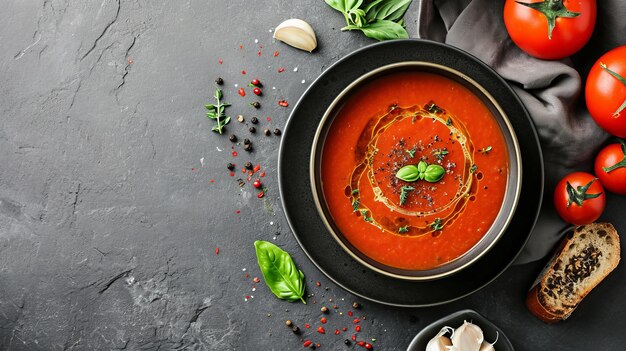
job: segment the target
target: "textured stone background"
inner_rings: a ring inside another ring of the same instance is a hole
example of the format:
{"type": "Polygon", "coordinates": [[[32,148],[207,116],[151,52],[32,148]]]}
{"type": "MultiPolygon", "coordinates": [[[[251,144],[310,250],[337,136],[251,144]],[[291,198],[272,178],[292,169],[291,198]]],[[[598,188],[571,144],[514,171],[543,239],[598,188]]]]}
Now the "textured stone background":
{"type": "MultiPolygon", "coordinates": [[[[172,350],[288,350],[301,348],[301,339],[310,335],[326,349],[343,349],[343,337],[306,331],[302,337],[295,336],[282,325],[288,317],[300,325],[318,320],[320,301],[331,298],[344,313],[355,299],[326,280],[303,255],[288,229],[280,206],[276,175],[278,137],[254,136],[255,153],[242,152],[234,161],[260,163],[266,172],[267,197],[259,201],[249,184],[242,190],[224,167],[232,159],[228,140],[210,132],[203,107],[212,94],[213,80],[219,75],[226,79],[225,99],[233,104],[228,113],[252,116],[251,97],[239,98],[234,84],[244,85],[254,76],[265,81],[261,127],[283,127],[290,110],[276,106],[279,98],[295,103],[310,81],[341,56],[371,42],[355,33],[340,33],[343,18],[318,0],[271,1],[25,0],[2,1],[0,25],[0,350],[172,350]],[[309,305],[291,304],[275,299],[262,283],[254,293],[252,278],[259,275],[252,244],[255,239],[273,240],[291,253],[308,278],[309,305]],[[291,16],[306,19],[317,31],[320,49],[311,55],[272,41],[270,29],[291,16]],[[258,44],[265,46],[257,57],[258,44]]],[[[528,314],[523,305],[524,294],[540,268],[540,263],[511,268],[493,284],[476,294],[446,306],[424,309],[399,309],[364,302],[363,337],[377,338],[376,350],[403,349],[423,326],[440,317],[463,308],[474,308],[504,329],[518,350],[622,350],[626,337],[619,329],[626,323],[625,272],[622,265],[580,307],[569,322],[547,327],[528,314]]],[[[625,231],[624,200],[611,197],[606,218],[625,231]]],[[[327,330],[351,324],[347,315],[330,314],[327,330]]],[[[248,134],[244,126],[232,122],[228,129],[242,137],[248,134]]],[[[409,30],[414,33],[416,13],[407,15],[409,30]]]]}

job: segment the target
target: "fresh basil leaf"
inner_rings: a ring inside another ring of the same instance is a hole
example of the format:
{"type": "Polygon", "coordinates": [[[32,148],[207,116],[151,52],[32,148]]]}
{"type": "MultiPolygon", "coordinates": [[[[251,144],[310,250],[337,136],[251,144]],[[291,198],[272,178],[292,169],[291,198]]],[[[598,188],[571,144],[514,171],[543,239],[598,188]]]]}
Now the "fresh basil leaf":
{"type": "Polygon", "coordinates": [[[304,276],[303,272],[298,269],[289,254],[270,242],[264,241],[255,241],[254,243],[258,264],[267,286],[278,298],[292,302],[299,300],[306,304],[303,298],[305,290],[304,276]]]}
{"type": "Polygon", "coordinates": [[[358,27],[363,27],[366,23],[365,15],[365,11],[361,9],[351,9],[349,13],[350,21],[355,25],[358,27]]]}
{"type": "Polygon", "coordinates": [[[408,182],[413,182],[418,180],[419,179],[419,175],[420,173],[417,166],[413,165],[408,165],[403,167],[397,171],[396,176],[399,179],[408,182]]]}
{"type": "Polygon", "coordinates": [[[387,1],[385,0],[377,0],[373,1],[364,8],[365,13],[370,12],[371,9],[378,4],[383,1],[387,1]]]}
{"type": "Polygon", "coordinates": [[[442,166],[434,164],[430,164],[432,165],[428,165],[424,173],[424,179],[428,182],[434,183],[437,182],[442,179],[445,174],[445,170],[442,166]]]}
{"type": "Polygon", "coordinates": [[[345,0],[345,11],[348,12],[353,9],[359,8],[363,1],[364,0],[345,0]]]}
{"type": "Polygon", "coordinates": [[[336,10],[341,12],[345,12],[346,11],[345,4],[344,0],[325,0],[326,3],[330,6],[336,10]]]}
{"type": "Polygon", "coordinates": [[[379,5],[379,10],[377,14],[376,19],[394,21],[395,22],[403,18],[406,11],[411,4],[412,0],[387,0],[379,5]]]}
{"type": "Polygon", "coordinates": [[[398,24],[398,23],[386,20],[376,20],[376,21],[365,26],[361,28],[356,28],[363,32],[367,37],[381,41],[387,40],[398,39],[404,39],[408,38],[408,34],[405,29],[405,28],[398,24]]]}

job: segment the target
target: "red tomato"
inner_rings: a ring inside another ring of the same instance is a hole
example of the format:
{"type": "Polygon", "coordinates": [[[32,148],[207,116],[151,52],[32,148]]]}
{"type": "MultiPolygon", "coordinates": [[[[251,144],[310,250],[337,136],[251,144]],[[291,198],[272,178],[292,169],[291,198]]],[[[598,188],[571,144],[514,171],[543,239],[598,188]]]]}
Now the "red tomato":
{"type": "Polygon", "coordinates": [[[575,172],[566,176],[557,184],[554,194],[554,202],[557,213],[567,222],[576,225],[588,224],[597,220],[604,211],[606,203],[606,199],[602,185],[593,175],[583,172],[575,172]]]}
{"type": "Polygon", "coordinates": [[[610,133],[622,138],[626,138],[626,46],[621,46],[610,51],[604,55],[595,63],[590,72],[587,79],[585,93],[587,107],[591,115],[597,124],[610,133]]]}
{"type": "Polygon", "coordinates": [[[596,158],[595,165],[595,173],[605,188],[610,191],[622,195],[626,195],[626,142],[622,141],[621,143],[610,144],[600,151],[596,158]]]}
{"type": "Polygon", "coordinates": [[[508,33],[517,46],[530,55],[542,59],[552,60],[565,58],[577,52],[587,43],[591,36],[595,25],[597,9],[595,0],[523,0],[519,2],[514,0],[506,0],[504,8],[504,20],[508,33]],[[554,25],[550,29],[550,23],[554,25]]]}

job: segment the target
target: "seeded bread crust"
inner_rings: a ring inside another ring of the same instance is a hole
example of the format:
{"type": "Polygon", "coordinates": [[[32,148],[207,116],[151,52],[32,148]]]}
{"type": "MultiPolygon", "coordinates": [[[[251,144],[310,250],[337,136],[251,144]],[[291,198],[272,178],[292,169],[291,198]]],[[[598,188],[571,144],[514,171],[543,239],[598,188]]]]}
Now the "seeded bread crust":
{"type": "Polygon", "coordinates": [[[620,260],[620,245],[618,233],[610,223],[596,223],[577,227],[566,236],[558,246],[555,253],[531,288],[526,299],[526,304],[531,313],[544,322],[552,324],[568,318],[587,294],[596,286],[616,267],[620,260]]]}

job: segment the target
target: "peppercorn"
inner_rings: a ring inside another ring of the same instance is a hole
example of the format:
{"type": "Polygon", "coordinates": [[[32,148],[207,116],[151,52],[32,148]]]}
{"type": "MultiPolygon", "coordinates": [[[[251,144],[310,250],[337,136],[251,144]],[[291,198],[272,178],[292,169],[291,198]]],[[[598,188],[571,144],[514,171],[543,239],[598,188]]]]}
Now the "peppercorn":
{"type": "Polygon", "coordinates": [[[322,313],[326,313],[328,312],[328,308],[326,306],[322,306],[324,307],[321,307],[321,311],[322,313]]]}
{"type": "Polygon", "coordinates": [[[256,128],[254,127],[250,127],[249,130],[250,133],[255,133],[256,132],[256,128]]]}
{"type": "Polygon", "coordinates": [[[245,140],[244,138],[244,145],[248,145],[252,143],[251,142],[250,140],[246,138],[245,140]]]}
{"type": "Polygon", "coordinates": [[[249,104],[251,105],[251,106],[257,109],[261,107],[260,103],[258,102],[253,102],[249,104]]]}
{"type": "Polygon", "coordinates": [[[285,322],[286,326],[291,327],[293,324],[294,323],[290,320],[286,320],[285,322]]]}
{"type": "Polygon", "coordinates": [[[252,117],[251,119],[251,123],[253,124],[257,124],[258,122],[258,118],[256,117],[252,117]]]}
{"type": "Polygon", "coordinates": [[[294,334],[299,334],[300,332],[300,330],[298,326],[293,326],[292,329],[291,329],[294,334]]]}
{"type": "Polygon", "coordinates": [[[270,136],[271,135],[271,131],[267,128],[266,127],[263,131],[263,132],[266,136],[270,136]]]}
{"type": "Polygon", "coordinates": [[[252,146],[251,144],[248,144],[244,145],[244,150],[248,152],[251,152],[252,150],[252,146]]]}
{"type": "Polygon", "coordinates": [[[315,350],[316,349],[316,345],[312,344],[310,347],[310,349],[315,350]]]}
{"type": "Polygon", "coordinates": [[[229,140],[232,142],[237,142],[238,139],[237,139],[236,135],[233,134],[229,136],[229,140]]]}
{"type": "Polygon", "coordinates": [[[245,120],[244,116],[242,115],[237,115],[237,121],[241,123],[243,123],[245,120]]]}
{"type": "Polygon", "coordinates": [[[246,169],[250,169],[250,171],[253,167],[252,163],[250,162],[245,162],[244,166],[246,169]]]}
{"type": "Polygon", "coordinates": [[[231,171],[233,171],[235,167],[232,163],[228,163],[227,165],[227,169],[231,171]]]}
{"type": "Polygon", "coordinates": [[[278,136],[282,134],[281,133],[280,129],[276,128],[277,129],[274,129],[273,133],[278,136]]]}
{"type": "Polygon", "coordinates": [[[351,341],[349,339],[345,339],[344,342],[344,344],[349,346],[350,344],[351,346],[351,341]]]}
{"type": "Polygon", "coordinates": [[[352,305],[353,308],[356,309],[360,308],[361,307],[359,303],[358,302],[354,302],[352,305]]]}
{"type": "Polygon", "coordinates": [[[222,85],[224,84],[224,80],[220,77],[218,77],[215,81],[217,85],[222,85]]]}

